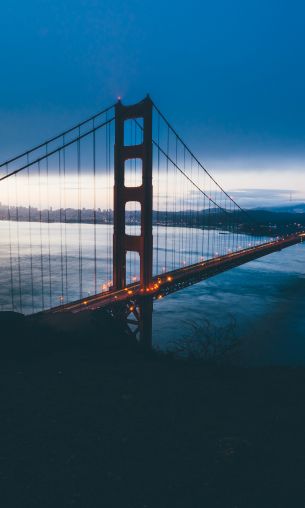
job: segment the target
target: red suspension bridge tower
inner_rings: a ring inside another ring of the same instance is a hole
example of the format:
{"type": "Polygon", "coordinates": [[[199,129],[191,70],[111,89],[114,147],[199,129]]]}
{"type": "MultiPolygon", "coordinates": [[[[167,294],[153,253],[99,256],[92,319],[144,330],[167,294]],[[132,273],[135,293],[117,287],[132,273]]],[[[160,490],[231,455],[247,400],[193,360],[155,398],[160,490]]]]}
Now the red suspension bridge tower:
{"type": "MultiPolygon", "coordinates": [[[[152,172],[152,102],[148,95],[144,100],[134,105],[125,106],[119,100],[115,107],[115,136],[114,159],[114,224],[113,247],[113,283],[115,291],[126,287],[126,258],[127,252],[138,252],[140,260],[140,283],[144,290],[152,283],[153,244],[152,223],[153,201],[152,172]],[[141,228],[140,235],[130,235],[126,233],[126,206],[127,202],[139,202],[141,207],[141,228]],[[142,172],[142,182],[140,186],[128,188],[125,184],[125,162],[132,159],[141,160],[142,172]],[[137,119],[142,125],[142,140],[141,144],[125,145],[125,121],[137,119]]],[[[137,323],[141,342],[150,345],[152,338],[152,298],[147,294],[137,301],[136,309],[133,305],[133,315],[137,323]]]]}

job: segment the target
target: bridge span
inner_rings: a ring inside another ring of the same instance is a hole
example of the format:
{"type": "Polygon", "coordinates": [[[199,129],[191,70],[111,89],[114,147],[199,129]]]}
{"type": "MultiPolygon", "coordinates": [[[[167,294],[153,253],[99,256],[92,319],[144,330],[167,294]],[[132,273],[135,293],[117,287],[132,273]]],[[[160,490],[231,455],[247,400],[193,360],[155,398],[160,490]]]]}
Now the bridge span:
{"type": "Polygon", "coordinates": [[[23,312],[28,315],[92,311],[104,308],[118,319],[122,319],[144,344],[151,346],[153,301],[198,282],[263,256],[302,242],[305,235],[302,224],[287,224],[275,239],[274,234],[278,230],[275,224],[259,223],[249,210],[243,209],[202,164],[148,95],[143,101],[129,106],[118,102],[75,126],[23,153],[0,164],[0,219],[3,233],[0,238],[0,309],[23,312]]]}
{"type": "Polygon", "coordinates": [[[261,245],[246,248],[240,251],[231,253],[174,270],[153,278],[151,282],[148,286],[144,287],[139,283],[135,284],[131,284],[120,290],[111,289],[106,293],[102,293],[66,304],[61,305],[44,312],[48,314],[54,314],[68,312],[76,313],[91,310],[108,309],[115,315],[119,315],[115,309],[120,309],[122,315],[122,310],[127,323],[135,327],[134,332],[138,334],[141,321],[141,311],[144,302],[161,299],[168,295],[221,273],[262,257],[303,242],[305,238],[305,232],[301,232],[296,234],[274,240],[261,245]]]}

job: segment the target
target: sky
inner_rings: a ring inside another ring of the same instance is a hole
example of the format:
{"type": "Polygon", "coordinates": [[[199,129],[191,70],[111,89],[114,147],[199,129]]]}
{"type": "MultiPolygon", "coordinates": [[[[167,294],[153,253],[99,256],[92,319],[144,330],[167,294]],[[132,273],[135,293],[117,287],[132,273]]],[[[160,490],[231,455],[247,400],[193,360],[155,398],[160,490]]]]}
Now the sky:
{"type": "Polygon", "coordinates": [[[305,32],[304,28],[305,6],[303,1],[290,0],[190,1],[100,0],[2,0],[0,21],[1,65],[0,94],[0,160],[5,159],[69,127],[122,97],[124,103],[134,103],[149,93],[183,138],[209,170],[232,195],[248,206],[305,201],[305,32]]]}

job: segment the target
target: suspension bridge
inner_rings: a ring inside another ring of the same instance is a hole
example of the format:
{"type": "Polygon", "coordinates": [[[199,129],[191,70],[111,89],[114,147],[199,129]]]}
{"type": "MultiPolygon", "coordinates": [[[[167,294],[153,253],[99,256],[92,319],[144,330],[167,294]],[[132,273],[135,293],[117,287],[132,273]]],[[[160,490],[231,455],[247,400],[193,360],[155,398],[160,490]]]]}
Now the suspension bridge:
{"type": "Polygon", "coordinates": [[[222,188],[185,143],[149,96],[132,106],[123,105],[120,101],[73,127],[5,162],[0,165],[0,310],[14,310],[29,315],[39,313],[82,312],[104,308],[117,318],[124,320],[129,329],[147,346],[151,345],[153,301],[222,272],[301,242],[305,235],[298,226],[287,235],[277,235],[274,226],[258,223],[249,211],[245,210],[222,188]]]}

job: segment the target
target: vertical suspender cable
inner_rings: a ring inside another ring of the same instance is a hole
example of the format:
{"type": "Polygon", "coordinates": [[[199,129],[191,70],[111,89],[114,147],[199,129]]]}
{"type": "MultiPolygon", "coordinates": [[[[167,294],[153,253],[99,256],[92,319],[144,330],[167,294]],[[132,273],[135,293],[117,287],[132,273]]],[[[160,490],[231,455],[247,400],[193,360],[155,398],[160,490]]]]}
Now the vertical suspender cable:
{"type": "MultiPolygon", "coordinates": [[[[28,210],[29,232],[29,247],[30,269],[30,276],[31,282],[30,280],[31,290],[31,300],[32,312],[34,313],[35,306],[34,303],[34,287],[33,266],[33,259],[32,238],[32,232],[31,211],[31,193],[30,174],[30,170],[28,166],[27,169],[27,175],[28,193],[28,197],[29,201],[28,205],[28,210]]],[[[29,154],[27,154],[27,163],[29,163],[29,154]]]]}
{"type": "Polygon", "coordinates": [[[64,270],[63,247],[63,235],[62,224],[63,220],[62,207],[62,175],[61,150],[59,150],[58,153],[58,169],[59,183],[58,187],[59,193],[59,206],[60,210],[59,211],[60,233],[60,247],[61,259],[60,263],[61,271],[61,296],[60,300],[62,304],[63,303],[64,297],[64,270]]]}
{"type": "Polygon", "coordinates": [[[48,144],[46,144],[46,168],[47,190],[47,196],[48,218],[48,257],[49,279],[49,303],[51,308],[52,306],[52,275],[51,254],[51,244],[50,223],[50,202],[49,195],[50,197],[49,186],[49,158],[47,157],[48,151],[48,144]]]}
{"type": "MultiPolygon", "coordinates": [[[[9,248],[10,268],[10,272],[11,294],[11,299],[13,311],[15,308],[14,287],[13,267],[12,254],[12,242],[11,225],[11,221],[10,200],[10,184],[11,180],[9,178],[7,181],[7,201],[8,203],[7,208],[8,206],[7,213],[8,220],[9,240],[9,248]]],[[[6,163],[6,174],[8,174],[8,166],[6,163]]]]}
{"type": "Polygon", "coordinates": [[[41,290],[42,298],[41,302],[42,306],[42,310],[44,310],[45,306],[44,284],[44,278],[43,257],[43,251],[42,230],[42,213],[41,192],[41,170],[40,161],[38,161],[38,183],[39,191],[38,195],[39,203],[39,223],[40,245],[40,260],[41,282],[41,290]]]}
{"type": "MultiPolygon", "coordinates": [[[[93,131],[93,217],[94,239],[94,293],[97,294],[97,244],[96,239],[97,241],[96,234],[96,133],[97,132],[93,131]]],[[[93,128],[94,126],[94,119],[93,121],[93,128]]]]}
{"type": "Polygon", "coordinates": [[[78,233],[79,247],[78,254],[79,260],[78,258],[79,268],[79,297],[81,300],[83,294],[82,279],[82,233],[81,222],[82,218],[81,205],[81,172],[80,149],[80,128],[78,129],[77,150],[77,172],[78,178],[77,176],[78,186],[78,233]]]}
{"type": "Polygon", "coordinates": [[[21,277],[21,273],[20,252],[20,247],[19,226],[19,207],[18,198],[19,200],[18,191],[18,178],[16,174],[15,177],[15,188],[16,210],[16,218],[17,240],[17,248],[18,268],[18,272],[19,294],[19,300],[20,312],[22,313],[23,309],[22,300],[21,277]]]}
{"type": "MultiPolygon", "coordinates": [[[[66,152],[64,147],[63,149],[63,174],[64,196],[64,226],[65,248],[65,301],[69,302],[68,289],[68,262],[67,241],[67,211],[66,192],[67,188],[66,187],[66,152]]],[[[63,145],[65,145],[65,136],[63,136],[63,145]]]]}

